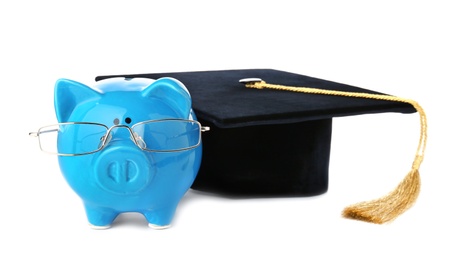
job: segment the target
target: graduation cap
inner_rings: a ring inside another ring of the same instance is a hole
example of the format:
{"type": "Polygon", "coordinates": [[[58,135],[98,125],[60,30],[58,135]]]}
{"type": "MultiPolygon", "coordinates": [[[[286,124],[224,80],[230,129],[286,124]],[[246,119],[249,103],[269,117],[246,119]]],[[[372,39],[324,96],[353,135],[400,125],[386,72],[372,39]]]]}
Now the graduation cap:
{"type": "Polygon", "coordinates": [[[423,109],[414,101],[344,84],[278,70],[266,69],[246,69],[238,70],[200,71],[97,76],[96,80],[114,77],[142,77],[156,79],[163,77],[171,77],[179,80],[187,87],[192,97],[193,108],[199,121],[206,126],[210,126],[211,130],[202,136],[203,152],[201,167],[191,189],[231,196],[255,197],[292,196],[312,196],[327,192],[332,128],[332,118],[337,117],[386,112],[409,113],[419,112],[421,122],[421,135],[412,168],[403,180],[391,193],[378,199],[352,205],[344,209],[343,216],[375,223],[383,223],[394,219],[412,206],[418,196],[420,187],[420,179],[418,170],[423,159],[426,139],[427,123],[423,109]]]}

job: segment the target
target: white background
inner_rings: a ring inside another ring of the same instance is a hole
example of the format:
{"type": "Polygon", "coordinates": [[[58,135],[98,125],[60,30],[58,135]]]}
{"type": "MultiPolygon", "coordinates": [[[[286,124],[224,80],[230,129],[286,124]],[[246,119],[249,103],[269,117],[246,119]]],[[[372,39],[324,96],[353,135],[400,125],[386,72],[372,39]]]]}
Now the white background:
{"type": "Polygon", "coordinates": [[[2,177],[0,183],[0,234],[1,240],[0,259],[279,259],[417,259],[458,259],[458,153],[457,100],[459,47],[458,32],[458,7],[451,1],[327,1],[150,1],[42,1],[3,1],[0,6],[1,121],[2,177]],[[310,198],[253,199],[235,200],[214,197],[192,191],[188,192],[180,204],[171,229],[159,231],[150,229],[141,215],[127,214],[118,218],[111,229],[100,231],[89,229],[81,202],[62,177],[55,157],[41,153],[36,140],[27,135],[45,124],[55,123],[53,100],[54,83],[59,78],[68,78],[91,85],[96,75],[249,68],[273,68],[358,86],[417,100],[426,109],[429,125],[429,137],[425,160],[421,167],[422,191],[414,207],[390,224],[376,225],[341,218],[340,212],[348,204],[385,195],[405,176],[411,165],[418,139],[419,127],[417,115],[383,114],[334,119],[329,193],[310,198]]]}

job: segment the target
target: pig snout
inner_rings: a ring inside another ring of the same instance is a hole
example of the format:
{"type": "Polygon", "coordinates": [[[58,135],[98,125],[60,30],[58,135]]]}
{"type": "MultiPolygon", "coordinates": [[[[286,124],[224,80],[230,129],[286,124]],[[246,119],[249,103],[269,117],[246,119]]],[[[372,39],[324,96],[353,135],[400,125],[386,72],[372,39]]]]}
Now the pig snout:
{"type": "Polygon", "coordinates": [[[96,159],[95,168],[95,176],[98,184],[107,191],[119,194],[132,194],[137,193],[144,189],[152,180],[155,174],[155,166],[150,157],[136,147],[128,146],[112,146],[104,149],[96,159]]]}

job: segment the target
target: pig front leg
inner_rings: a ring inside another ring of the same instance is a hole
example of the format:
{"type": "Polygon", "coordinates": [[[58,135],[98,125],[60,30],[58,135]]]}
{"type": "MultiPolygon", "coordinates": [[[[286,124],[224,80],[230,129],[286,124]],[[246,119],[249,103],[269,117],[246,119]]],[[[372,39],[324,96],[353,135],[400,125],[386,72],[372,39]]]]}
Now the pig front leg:
{"type": "Polygon", "coordinates": [[[170,206],[172,207],[167,207],[159,209],[151,210],[147,211],[143,213],[148,222],[150,227],[154,229],[165,229],[170,227],[171,225],[171,221],[174,215],[176,210],[176,206],[170,206]]]}
{"type": "Polygon", "coordinates": [[[85,207],[87,218],[92,229],[105,229],[110,228],[112,223],[119,213],[111,209],[107,208],[98,207],[85,204],[85,207]]]}

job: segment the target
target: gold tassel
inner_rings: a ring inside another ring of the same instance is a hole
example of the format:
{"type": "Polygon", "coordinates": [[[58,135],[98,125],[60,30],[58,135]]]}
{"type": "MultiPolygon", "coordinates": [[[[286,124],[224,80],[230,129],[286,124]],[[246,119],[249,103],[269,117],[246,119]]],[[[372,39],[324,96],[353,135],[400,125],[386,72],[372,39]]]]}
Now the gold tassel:
{"type": "Polygon", "coordinates": [[[395,190],[383,197],[375,200],[358,203],[347,207],[343,210],[342,215],[347,218],[361,220],[378,224],[382,224],[393,220],[411,207],[415,203],[420,191],[420,180],[419,171],[412,169],[395,190]]]}
{"type": "Polygon", "coordinates": [[[412,168],[400,184],[391,192],[385,196],[378,199],[359,203],[346,207],[342,213],[343,217],[379,224],[385,223],[393,220],[410,208],[415,202],[419,194],[421,184],[419,170],[420,165],[423,161],[427,138],[427,125],[426,114],[420,105],[415,101],[408,99],[386,95],[328,90],[304,87],[293,87],[280,85],[270,84],[263,81],[250,81],[243,83],[249,88],[281,90],[313,94],[330,95],[359,98],[364,98],[408,103],[412,105],[420,115],[420,119],[421,129],[419,142],[412,168]]]}

